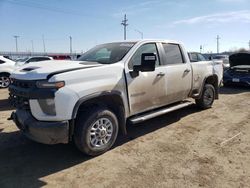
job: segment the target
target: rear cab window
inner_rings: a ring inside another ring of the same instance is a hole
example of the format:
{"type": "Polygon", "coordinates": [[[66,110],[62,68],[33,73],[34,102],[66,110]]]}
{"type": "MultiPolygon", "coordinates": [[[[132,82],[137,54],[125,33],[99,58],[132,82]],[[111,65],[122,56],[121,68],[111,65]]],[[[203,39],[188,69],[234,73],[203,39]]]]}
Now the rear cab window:
{"type": "Polygon", "coordinates": [[[188,53],[190,61],[191,62],[197,62],[198,61],[198,57],[196,53],[188,53]]]}
{"type": "Polygon", "coordinates": [[[164,49],[166,57],[165,61],[164,62],[165,65],[182,64],[185,63],[183,55],[180,47],[179,44],[167,43],[162,43],[162,45],[164,49]]]}

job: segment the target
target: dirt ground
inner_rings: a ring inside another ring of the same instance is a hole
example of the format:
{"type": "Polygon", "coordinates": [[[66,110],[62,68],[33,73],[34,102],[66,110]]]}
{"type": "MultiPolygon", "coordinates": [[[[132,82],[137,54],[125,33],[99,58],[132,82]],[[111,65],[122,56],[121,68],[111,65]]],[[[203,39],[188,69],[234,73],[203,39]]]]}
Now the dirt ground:
{"type": "Polygon", "coordinates": [[[6,121],[12,110],[7,101],[8,90],[0,90],[0,187],[39,187],[43,186],[52,187],[172,187],[250,187],[250,90],[239,88],[222,88],[220,98],[211,109],[199,112],[195,105],[154,119],[143,123],[135,127],[129,126],[128,131],[128,136],[119,136],[116,146],[108,152],[100,156],[93,158],[87,157],[82,154],[71,144],[50,146],[36,143],[25,138],[18,130],[12,121],[6,121]]]}

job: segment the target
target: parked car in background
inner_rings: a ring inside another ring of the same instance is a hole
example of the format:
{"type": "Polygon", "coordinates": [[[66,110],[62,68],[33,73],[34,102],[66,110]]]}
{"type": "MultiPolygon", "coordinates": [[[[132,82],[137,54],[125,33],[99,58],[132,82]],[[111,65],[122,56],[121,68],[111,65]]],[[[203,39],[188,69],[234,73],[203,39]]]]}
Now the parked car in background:
{"type": "Polygon", "coordinates": [[[53,55],[49,56],[51,57],[55,60],[71,60],[71,57],[67,55],[53,55]]]}
{"type": "Polygon", "coordinates": [[[228,69],[230,67],[229,60],[229,56],[227,55],[215,55],[217,56],[213,56],[212,59],[215,61],[220,61],[224,64],[223,65],[224,70],[228,69]]]}
{"type": "Polygon", "coordinates": [[[15,62],[9,59],[2,56],[0,56],[0,88],[7,88],[9,86],[10,82],[10,81],[9,77],[12,72],[15,68],[15,62]]]}
{"type": "Polygon", "coordinates": [[[237,85],[250,86],[250,53],[245,52],[243,53],[237,53],[230,56],[229,59],[230,67],[224,73],[223,82],[224,86],[233,85],[237,85]]]}
{"type": "Polygon", "coordinates": [[[36,56],[34,57],[28,57],[21,59],[19,59],[17,60],[15,65],[18,66],[24,65],[25,64],[33,62],[37,62],[49,60],[53,60],[53,58],[48,56],[36,56]]]}
{"type": "Polygon", "coordinates": [[[195,62],[204,61],[208,60],[200,53],[196,52],[189,52],[188,54],[190,61],[191,62],[195,62]]]}

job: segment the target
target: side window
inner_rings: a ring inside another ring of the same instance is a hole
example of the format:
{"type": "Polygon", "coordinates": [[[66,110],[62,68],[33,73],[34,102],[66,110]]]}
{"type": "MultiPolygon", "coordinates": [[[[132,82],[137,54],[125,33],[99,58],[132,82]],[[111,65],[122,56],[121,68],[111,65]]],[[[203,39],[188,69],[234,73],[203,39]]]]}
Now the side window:
{"type": "Polygon", "coordinates": [[[137,50],[130,60],[129,65],[128,63],[128,68],[131,69],[133,69],[133,66],[136,65],[140,65],[141,63],[141,55],[144,53],[152,53],[156,54],[157,59],[156,62],[156,67],[159,66],[159,57],[156,45],[155,43],[147,43],[149,44],[145,44],[138,48],[137,50]]]}
{"type": "Polygon", "coordinates": [[[164,49],[164,50],[166,54],[166,61],[167,61],[166,63],[167,65],[172,64],[180,64],[184,63],[182,55],[180,48],[178,44],[168,44],[164,43],[162,44],[164,49]]]}
{"type": "Polygon", "coordinates": [[[42,61],[49,60],[49,58],[45,57],[40,57],[42,58],[37,58],[37,61],[42,61]]]}
{"type": "Polygon", "coordinates": [[[29,63],[35,62],[39,61],[39,58],[37,57],[33,57],[35,58],[31,58],[29,61],[29,63]]]}

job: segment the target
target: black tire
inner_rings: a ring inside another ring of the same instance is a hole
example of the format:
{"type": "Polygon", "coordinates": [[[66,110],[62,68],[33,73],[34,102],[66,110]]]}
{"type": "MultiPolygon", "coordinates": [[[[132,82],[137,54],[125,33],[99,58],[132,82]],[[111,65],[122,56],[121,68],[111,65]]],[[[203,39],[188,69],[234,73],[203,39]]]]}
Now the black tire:
{"type": "Polygon", "coordinates": [[[207,109],[212,107],[215,97],[215,89],[213,85],[209,84],[205,84],[204,88],[203,89],[202,94],[200,99],[197,99],[195,100],[198,107],[200,107],[202,109],[207,109]]]}
{"type": "Polygon", "coordinates": [[[112,147],[116,140],[118,133],[119,126],[118,125],[118,121],[116,115],[106,107],[94,107],[90,110],[86,111],[81,111],[76,120],[76,125],[74,133],[74,140],[75,144],[80,151],[88,155],[92,156],[96,156],[106,152],[107,151],[112,147]],[[112,134],[110,133],[108,136],[108,131],[111,132],[110,126],[108,123],[109,127],[110,128],[104,129],[105,126],[103,122],[107,122],[111,123],[112,125],[112,134]],[[92,143],[97,141],[95,140],[100,140],[94,146],[94,143],[92,143]],[[102,128],[100,128],[100,122],[102,122],[101,124],[103,124],[102,128]],[[96,128],[97,129],[93,132],[94,131],[92,130],[96,128]],[[108,143],[103,144],[104,142],[105,141],[108,143]],[[106,137],[105,134],[105,133],[102,132],[106,132],[106,137]],[[90,134],[94,134],[95,135],[90,135],[90,134]],[[99,133],[98,131],[99,128],[99,133]],[[98,145],[99,142],[99,147],[98,145]]]}
{"type": "Polygon", "coordinates": [[[9,74],[5,73],[0,73],[0,88],[7,88],[8,87],[10,83],[9,74]]]}

